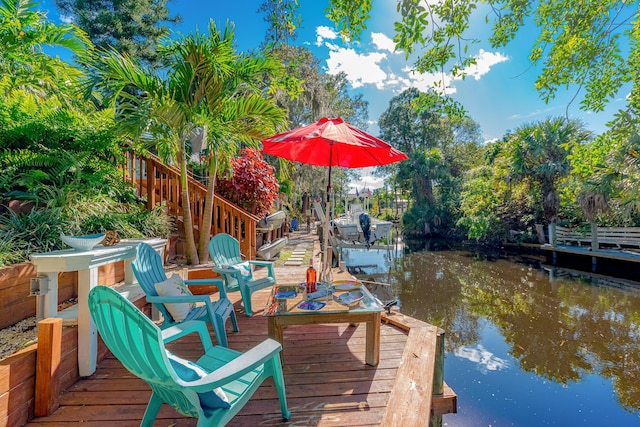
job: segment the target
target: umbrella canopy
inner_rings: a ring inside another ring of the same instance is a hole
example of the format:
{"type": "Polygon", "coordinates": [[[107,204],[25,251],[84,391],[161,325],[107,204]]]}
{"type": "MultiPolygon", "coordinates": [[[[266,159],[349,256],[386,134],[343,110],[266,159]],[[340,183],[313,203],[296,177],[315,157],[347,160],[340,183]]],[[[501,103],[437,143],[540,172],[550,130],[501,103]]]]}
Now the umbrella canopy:
{"type": "MultiPolygon", "coordinates": [[[[340,118],[322,118],[318,122],[270,137],[262,140],[263,148],[261,152],[293,161],[318,166],[329,166],[329,173],[327,191],[327,202],[325,219],[324,248],[328,248],[327,241],[329,233],[329,208],[331,185],[331,171],[333,166],[338,166],[346,168],[358,168],[376,166],[380,166],[407,159],[405,154],[395,149],[383,141],[361,130],[354,127],[340,118]]],[[[330,272],[327,252],[324,259],[323,276],[330,272]]]]}
{"type": "Polygon", "coordinates": [[[264,139],[262,152],[293,161],[319,166],[338,166],[348,168],[359,168],[373,166],[379,166],[407,159],[405,154],[395,149],[383,141],[353,126],[339,118],[322,118],[318,122],[264,139]]]}

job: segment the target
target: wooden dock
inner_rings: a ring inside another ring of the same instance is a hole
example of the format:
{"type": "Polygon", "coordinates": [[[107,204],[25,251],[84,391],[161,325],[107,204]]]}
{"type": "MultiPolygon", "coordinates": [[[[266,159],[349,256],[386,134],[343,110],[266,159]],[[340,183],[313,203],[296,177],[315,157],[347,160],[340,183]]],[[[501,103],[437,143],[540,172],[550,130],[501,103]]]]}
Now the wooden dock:
{"type": "Polygon", "coordinates": [[[588,257],[591,259],[591,270],[596,273],[598,266],[598,260],[610,260],[628,263],[640,263],[640,250],[634,249],[615,249],[601,248],[593,251],[590,247],[561,245],[554,246],[546,244],[540,246],[540,250],[552,252],[552,261],[555,266],[558,261],[558,254],[564,254],[573,256],[588,257]]]}
{"type": "MultiPolygon", "coordinates": [[[[456,412],[456,394],[445,385],[442,394],[428,399],[432,392],[434,350],[419,338],[436,332],[434,327],[399,314],[393,314],[387,317],[398,326],[384,321],[381,330],[380,364],[375,367],[365,365],[365,325],[334,324],[305,326],[290,326],[285,330],[284,367],[287,398],[292,415],[290,422],[282,422],[275,390],[271,382],[266,382],[228,426],[278,425],[287,426],[336,426],[423,425],[430,416],[456,412]],[[411,328],[415,329],[413,334],[406,332],[411,328]],[[390,401],[397,402],[393,407],[389,406],[390,401]]],[[[100,363],[96,372],[90,377],[82,379],[62,394],[59,407],[51,416],[32,419],[28,425],[32,427],[83,426],[138,426],[151,393],[147,384],[127,372],[116,359],[110,356],[100,363]]],[[[238,292],[230,295],[239,314],[240,332],[228,334],[230,348],[242,351],[249,349],[267,337],[267,321],[259,309],[250,319],[243,315],[238,292]]],[[[167,405],[163,405],[156,422],[156,426],[193,426],[197,421],[179,415],[167,405]]],[[[185,357],[197,357],[202,350],[196,337],[187,337],[171,345],[172,350],[185,357]]],[[[265,307],[270,290],[263,290],[254,294],[254,307],[265,307]]]]}
{"type": "MultiPolygon", "coordinates": [[[[248,403],[228,425],[233,426],[399,426],[406,427],[427,425],[430,419],[434,425],[442,425],[442,415],[457,412],[457,395],[443,381],[444,336],[442,331],[431,325],[396,312],[382,314],[379,363],[376,367],[365,364],[366,325],[330,324],[289,326],[284,330],[283,363],[288,404],[292,414],[291,421],[282,422],[275,390],[271,379],[261,386],[248,403]]],[[[125,370],[118,360],[109,355],[100,363],[92,376],[80,380],[61,395],[59,408],[50,416],[34,418],[27,424],[31,427],[84,427],[139,426],[151,393],[148,385],[125,370]]],[[[268,337],[267,318],[261,315],[270,294],[270,288],[253,293],[254,316],[250,318],[245,317],[238,291],[229,295],[238,316],[240,333],[233,333],[227,324],[229,347],[244,352],[268,337]]],[[[196,426],[196,420],[182,416],[164,404],[154,426],[196,426]]],[[[184,338],[167,346],[175,353],[194,360],[203,352],[196,336],[184,338]]],[[[304,282],[306,267],[276,267],[276,276],[282,285],[304,282]]],[[[303,242],[315,254],[319,253],[319,240],[312,234],[295,233],[290,240],[292,247],[303,242]]],[[[352,278],[348,273],[333,269],[333,280],[352,278]]],[[[266,272],[258,270],[257,277],[266,272]]],[[[195,277],[190,270],[189,278],[195,277]]]]}

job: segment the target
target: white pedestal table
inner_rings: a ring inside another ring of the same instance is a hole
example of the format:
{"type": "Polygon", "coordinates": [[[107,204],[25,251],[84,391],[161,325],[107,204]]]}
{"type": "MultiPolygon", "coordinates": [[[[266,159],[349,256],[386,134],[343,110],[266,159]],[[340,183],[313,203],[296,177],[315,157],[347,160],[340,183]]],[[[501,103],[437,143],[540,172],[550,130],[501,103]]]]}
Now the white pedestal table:
{"type": "Polygon", "coordinates": [[[44,307],[44,318],[55,317],[60,317],[57,310],[58,306],[58,274],[64,272],[78,271],[78,363],[80,376],[88,376],[94,373],[96,368],[97,348],[97,330],[88,310],[88,292],[98,284],[98,267],[124,260],[125,284],[129,285],[135,282],[131,264],[136,255],[136,247],[141,241],[150,245],[163,257],[166,239],[155,238],[153,239],[131,239],[123,240],[116,245],[107,247],[100,245],[89,251],[81,251],[73,249],[68,249],[30,255],[31,261],[35,266],[38,275],[46,275],[48,279],[48,290],[37,296],[37,307],[44,307]]]}

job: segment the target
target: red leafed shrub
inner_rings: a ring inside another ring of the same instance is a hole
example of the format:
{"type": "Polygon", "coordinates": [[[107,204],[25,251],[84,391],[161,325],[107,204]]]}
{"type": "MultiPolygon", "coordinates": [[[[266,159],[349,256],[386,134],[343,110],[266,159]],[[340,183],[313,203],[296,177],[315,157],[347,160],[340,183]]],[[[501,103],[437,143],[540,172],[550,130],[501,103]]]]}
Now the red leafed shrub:
{"type": "Polygon", "coordinates": [[[233,173],[232,178],[218,178],[216,188],[218,194],[257,216],[262,217],[269,214],[270,210],[278,196],[279,185],[274,174],[274,168],[265,161],[259,151],[255,149],[246,148],[241,150],[240,157],[232,159],[233,173]]]}

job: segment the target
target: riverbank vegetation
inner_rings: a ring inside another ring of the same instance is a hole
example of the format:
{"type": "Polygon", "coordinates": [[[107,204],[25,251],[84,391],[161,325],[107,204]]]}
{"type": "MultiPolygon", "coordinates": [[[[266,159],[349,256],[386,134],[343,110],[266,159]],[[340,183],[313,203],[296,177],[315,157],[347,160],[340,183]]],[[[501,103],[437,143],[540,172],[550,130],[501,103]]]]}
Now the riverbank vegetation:
{"type": "MultiPolygon", "coordinates": [[[[166,2],[136,2],[136,8],[115,9],[92,22],[90,2],[57,1],[60,8],[75,24],[54,24],[30,0],[0,0],[0,168],[0,191],[4,208],[0,214],[0,264],[22,261],[29,253],[60,248],[59,233],[78,234],[114,229],[123,237],[150,235],[167,236],[175,225],[160,208],[148,213],[117,170],[127,150],[149,151],[181,170],[182,199],[188,200],[187,177],[193,172],[208,188],[199,249],[191,233],[185,233],[187,263],[204,262],[212,212],[208,211],[219,177],[228,192],[235,163],[261,159],[241,149],[258,147],[261,138],[326,117],[341,117],[366,131],[368,119],[368,101],[350,89],[345,75],[328,75],[310,51],[294,44],[299,18],[296,0],[262,2],[260,9],[269,24],[261,52],[237,52],[232,23],[185,35],[170,34],[168,25],[180,19],[167,13],[166,2]],[[127,43],[126,29],[147,10],[145,26],[137,29],[134,44],[127,43]],[[49,52],[47,46],[64,50],[74,58],[66,62],[49,52]]],[[[596,111],[625,83],[632,83],[627,104],[602,136],[588,133],[584,124],[562,116],[523,125],[493,142],[482,141],[479,127],[461,106],[435,89],[423,93],[411,88],[395,96],[378,121],[381,138],[408,154],[410,160],[381,168],[387,185],[372,195],[374,210],[394,218],[392,199],[406,200],[409,206],[401,219],[407,234],[496,242],[516,235],[524,241],[538,241],[538,231],[549,223],[569,224],[640,225],[638,186],[640,144],[638,111],[640,95],[636,80],[638,65],[638,20],[622,2],[612,2],[581,18],[581,23],[602,22],[605,9],[620,10],[619,35],[629,41],[625,49],[586,63],[591,44],[585,44],[578,63],[555,81],[549,70],[565,65],[566,58],[555,50],[540,78],[540,92],[552,103],[554,88],[566,84],[587,86],[584,107],[596,111]],[[581,81],[573,79],[593,66],[610,74],[591,73],[581,81]]],[[[259,202],[261,214],[267,210],[275,192],[294,215],[300,215],[302,195],[321,196],[326,186],[326,169],[268,158],[278,183],[263,166],[247,182],[261,175],[270,182],[268,200],[259,202]]],[[[398,25],[398,46],[409,51],[417,43],[433,43],[454,60],[447,41],[437,37],[420,39],[425,11],[415,2],[400,2],[404,26],[398,25]]],[[[330,0],[330,16],[345,30],[357,32],[367,20],[345,2],[330,0]]],[[[354,171],[335,169],[331,180],[338,201],[346,195],[354,171]]],[[[604,39],[615,51],[618,38],[608,39],[604,33],[588,32],[579,34],[586,43],[604,39]]],[[[504,44],[520,27],[507,28],[500,19],[495,44],[504,44]]],[[[442,22],[463,25],[468,13],[442,22]]],[[[452,67],[461,71],[469,60],[459,57],[452,67]]],[[[416,66],[424,71],[435,65],[422,58],[416,66]]],[[[515,17],[517,2],[506,2],[505,8],[515,17]]],[[[181,222],[190,230],[190,213],[187,207],[181,222]]],[[[445,12],[438,6],[433,17],[445,12]]]]}

